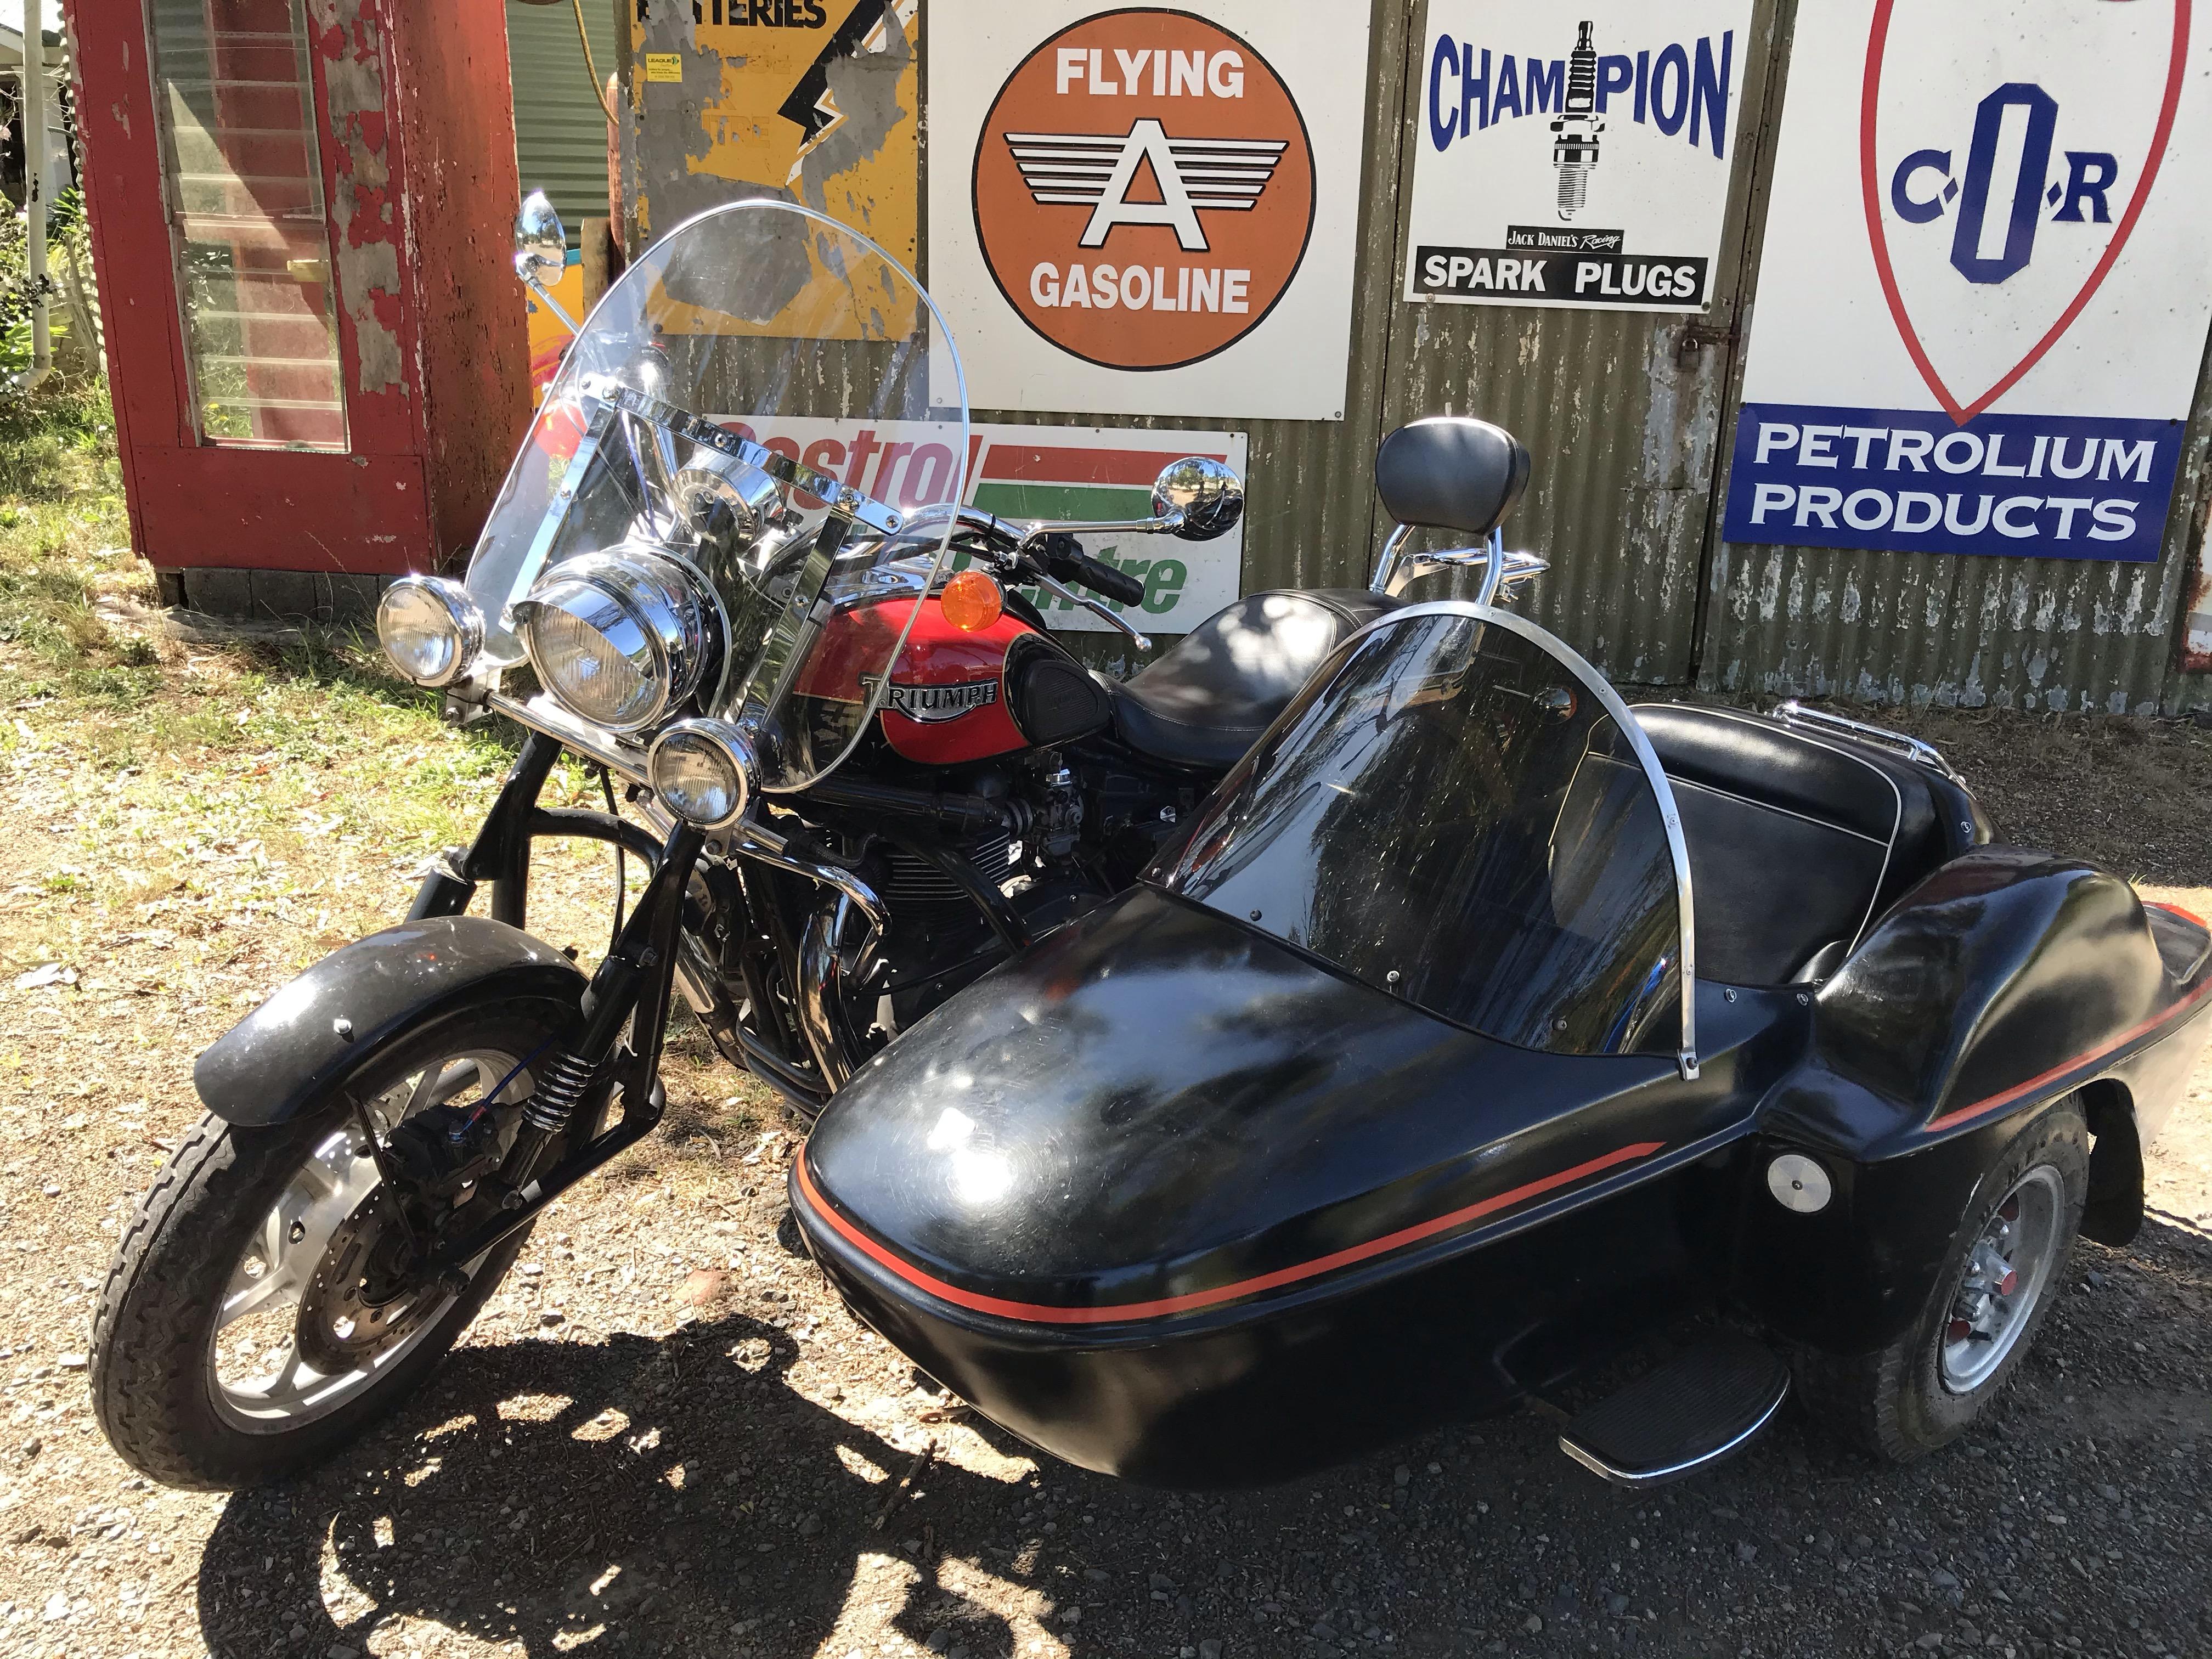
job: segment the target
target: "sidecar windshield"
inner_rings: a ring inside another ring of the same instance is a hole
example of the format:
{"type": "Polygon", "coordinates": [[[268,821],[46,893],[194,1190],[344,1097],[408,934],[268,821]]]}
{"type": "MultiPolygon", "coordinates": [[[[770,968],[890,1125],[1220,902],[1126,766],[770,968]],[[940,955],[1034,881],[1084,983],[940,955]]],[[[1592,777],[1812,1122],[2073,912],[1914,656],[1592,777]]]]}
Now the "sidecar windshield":
{"type": "Polygon", "coordinates": [[[1364,982],[1486,1035],[1528,1048],[1571,1054],[1673,1053],[1686,1048],[1680,1012],[1690,957],[1687,880],[1665,781],[1639,752],[1632,717],[1587,664],[1521,617],[1449,604],[1403,611],[1352,642],[1301,694],[1147,875],[1156,883],[1316,955],[1364,982]]]}
{"type": "Polygon", "coordinates": [[[696,693],[701,710],[744,728],[759,756],[758,788],[797,790],[835,768],[868,725],[950,536],[969,461],[968,414],[957,354],[931,300],[888,251],[821,214],[787,202],[755,198],[710,210],[677,227],[641,254],[597,306],[568,353],[477,540],[466,581],[486,619],[485,659],[504,668],[524,661],[526,602],[576,560],[674,559],[689,567],[714,600],[712,667],[696,693]]]}

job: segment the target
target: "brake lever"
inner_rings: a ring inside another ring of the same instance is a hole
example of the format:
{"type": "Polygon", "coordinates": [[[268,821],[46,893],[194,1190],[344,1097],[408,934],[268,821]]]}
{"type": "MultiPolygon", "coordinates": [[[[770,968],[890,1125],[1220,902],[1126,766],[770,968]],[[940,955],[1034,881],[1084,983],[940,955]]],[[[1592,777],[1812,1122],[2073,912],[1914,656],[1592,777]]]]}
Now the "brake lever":
{"type": "Polygon", "coordinates": [[[1114,628],[1126,634],[1139,650],[1149,651],[1153,647],[1152,640],[1102,602],[1075,591],[1036,567],[1035,560],[1025,561],[1024,575],[1036,585],[1066,601],[1081,606],[1103,619],[1114,628]]]}

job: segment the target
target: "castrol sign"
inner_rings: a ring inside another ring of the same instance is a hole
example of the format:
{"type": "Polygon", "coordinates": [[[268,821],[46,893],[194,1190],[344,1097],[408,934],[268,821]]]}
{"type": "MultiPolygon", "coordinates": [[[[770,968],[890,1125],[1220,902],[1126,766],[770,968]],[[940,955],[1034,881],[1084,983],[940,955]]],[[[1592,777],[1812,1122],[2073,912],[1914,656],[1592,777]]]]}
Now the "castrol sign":
{"type": "Polygon", "coordinates": [[[934,9],[930,81],[932,289],[947,314],[976,405],[1022,409],[1340,418],[1348,334],[1366,26],[1348,28],[1342,10],[1297,3],[1103,10],[1057,3],[1008,8],[945,0],[934,9]],[[1333,149],[1318,155],[1311,133],[1325,118],[1333,149]]]}
{"type": "Polygon", "coordinates": [[[1308,249],[1314,214],[1313,159],[1305,125],[1291,92],[1250,44],[1203,18],[1171,11],[1123,11],[1087,19],[1044,40],[1006,79],[985,119],[974,163],[974,218],[984,258],[1002,295],[1032,330],[1077,357],[1114,368],[1153,370],[1201,362],[1251,332],[1287,290],[1308,249]]]}

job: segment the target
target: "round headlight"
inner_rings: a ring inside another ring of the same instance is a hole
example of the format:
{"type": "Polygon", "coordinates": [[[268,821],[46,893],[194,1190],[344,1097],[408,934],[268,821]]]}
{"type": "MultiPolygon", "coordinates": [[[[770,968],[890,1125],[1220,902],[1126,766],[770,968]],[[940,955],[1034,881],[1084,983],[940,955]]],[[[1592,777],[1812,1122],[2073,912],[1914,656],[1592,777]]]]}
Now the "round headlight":
{"type": "Polygon", "coordinates": [[[648,755],[647,775],[652,789],[677,817],[701,829],[721,829],[742,816],[748,802],[755,762],[751,746],[742,733],[722,721],[698,720],[678,722],[657,738],[648,755]]]}
{"type": "Polygon", "coordinates": [[[484,622],[481,611],[463,587],[444,579],[410,574],[392,581],[380,599],[376,619],[379,639],[386,653],[400,672],[418,684],[440,688],[467,675],[483,642],[484,622]]]}
{"type": "Polygon", "coordinates": [[[589,721],[613,731],[634,731],[651,725],[691,696],[699,684],[710,648],[707,600],[697,578],[681,562],[646,549],[627,548],[566,560],[544,576],[514,609],[525,647],[539,679],[562,702],[589,721]]]}

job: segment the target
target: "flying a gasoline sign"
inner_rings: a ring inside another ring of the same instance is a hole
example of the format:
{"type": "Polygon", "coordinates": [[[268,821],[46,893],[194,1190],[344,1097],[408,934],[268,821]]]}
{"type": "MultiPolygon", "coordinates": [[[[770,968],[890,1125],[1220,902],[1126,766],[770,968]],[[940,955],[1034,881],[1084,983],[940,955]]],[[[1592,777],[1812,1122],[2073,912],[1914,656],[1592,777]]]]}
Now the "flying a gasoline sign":
{"type": "Polygon", "coordinates": [[[1304,118],[1285,83],[1248,42],[1211,21],[1179,11],[1132,9],[1091,16],[1047,39],[1006,78],[984,121],[972,177],[975,222],[983,259],[1006,301],[1046,341],[1089,362],[1119,370],[1161,370],[1202,362],[1257,328],[1290,286],[1306,253],[1316,210],[1315,161],[1304,118]]]}

